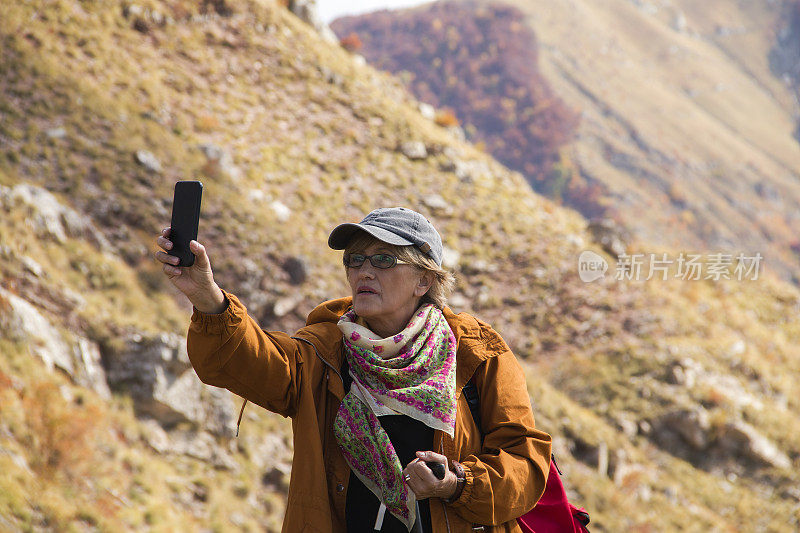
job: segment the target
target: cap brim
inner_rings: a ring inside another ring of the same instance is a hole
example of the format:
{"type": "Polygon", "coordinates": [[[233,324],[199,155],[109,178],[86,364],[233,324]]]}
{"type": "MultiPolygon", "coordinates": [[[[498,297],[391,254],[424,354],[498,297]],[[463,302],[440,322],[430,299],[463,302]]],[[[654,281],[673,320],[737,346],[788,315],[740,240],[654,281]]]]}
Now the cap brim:
{"type": "Polygon", "coordinates": [[[360,230],[368,233],[383,242],[390,244],[404,246],[415,244],[414,243],[395,234],[390,231],[378,227],[354,223],[346,223],[338,226],[332,231],[329,237],[328,242],[329,247],[335,250],[343,250],[355,234],[360,230]]]}

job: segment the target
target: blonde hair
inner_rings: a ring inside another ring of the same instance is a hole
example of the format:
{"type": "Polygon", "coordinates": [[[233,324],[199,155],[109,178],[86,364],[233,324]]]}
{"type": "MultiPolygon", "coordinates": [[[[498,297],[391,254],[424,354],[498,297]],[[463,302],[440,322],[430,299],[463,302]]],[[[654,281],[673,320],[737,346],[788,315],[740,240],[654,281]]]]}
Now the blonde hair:
{"type": "Polygon", "coordinates": [[[433,274],[433,281],[427,292],[420,299],[420,305],[430,303],[443,310],[455,284],[455,277],[451,272],[437,265],[435,261],[413,245],[402,246],[386,243],[366,232],[360,230],[348,243],[344,250],[344,254],[356,253],[364,250],[376,243],[382,244],[394,255],[400,260],[407,262],[420,269],[433,274]]]}

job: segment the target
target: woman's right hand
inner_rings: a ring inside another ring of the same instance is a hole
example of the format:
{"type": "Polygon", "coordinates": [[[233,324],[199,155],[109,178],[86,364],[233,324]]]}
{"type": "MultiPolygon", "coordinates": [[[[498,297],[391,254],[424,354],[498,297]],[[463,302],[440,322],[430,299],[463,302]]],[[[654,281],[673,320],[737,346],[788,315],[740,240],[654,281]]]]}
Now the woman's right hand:
{"type": "Polygon", "coordinates": [[[206,313],[220,313],[225,310],[227,303],[224,295],[219,287],[214,281],[209,259],[204,246],[194,240],[190,242],[190,251],[196,256],[193,265],[189,267],[182,267],[176,266],[180,259],[165,252],[173,248],[173,244],[168,238],[172,228],[164,228],[157,240],[157,245],[163,249],[155,252],[155,258],[164,265],[162,270],[176,288],[186,295],[197,310],[206,313]]]}

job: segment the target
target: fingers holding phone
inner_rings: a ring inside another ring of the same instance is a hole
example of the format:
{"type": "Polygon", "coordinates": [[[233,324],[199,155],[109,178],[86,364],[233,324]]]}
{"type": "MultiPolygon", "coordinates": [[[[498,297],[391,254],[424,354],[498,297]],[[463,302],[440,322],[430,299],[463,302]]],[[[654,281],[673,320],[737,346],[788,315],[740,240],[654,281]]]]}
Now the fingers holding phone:
{"type": "Polygon", "coordinates": [[[156,242],[163,250],[155,252],[155,258],[163,264],[163,271],[177,288],[186,295],[198,310],[208,313],[217,313],[224,310],[225,296],[214,281],[209,259],[204,246],[196,240],[198,231],[202,190],[202,183],[198,181],[178,181],[175,186],[171,227],[163,229],[156,242]]]}
{"type": "Polygon", "coordinates": [[[178,266],[179,258],[166,253],[173,248],[173,243],[168,238],[170,228],[165,228],[157,239],[157,245],[163,249],[155,252],[155,259],[164,264],[162,270],[176,288],[186,295],[196,308],[205,313],[220,313],[226,308],[224,295],[214,280],[208,256],[205,247],[195,240],[190,241],[189,247],[196,258],[192,266],[178,266]]]}

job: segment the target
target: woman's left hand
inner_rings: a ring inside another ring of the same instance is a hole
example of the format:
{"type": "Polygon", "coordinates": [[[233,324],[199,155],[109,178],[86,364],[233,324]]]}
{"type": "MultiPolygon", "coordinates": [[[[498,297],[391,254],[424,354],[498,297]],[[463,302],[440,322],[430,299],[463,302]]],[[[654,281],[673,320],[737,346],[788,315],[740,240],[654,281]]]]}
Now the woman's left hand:
{"type": "Polygon", "coordinates": [[[448,467],[448,461],[446,457],[431,451],[416,451],[417,458],[410,462],[403,471],[406,483],[414,493],[417,499],[426,499],[431,497],[448,498],[455,493],[457,486],[457,479],[455,475],[448,467]],[[437,462],[443,464],[445,469],[445,476],[442,480],[438,479],[425,462],[437,462]]]}

